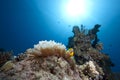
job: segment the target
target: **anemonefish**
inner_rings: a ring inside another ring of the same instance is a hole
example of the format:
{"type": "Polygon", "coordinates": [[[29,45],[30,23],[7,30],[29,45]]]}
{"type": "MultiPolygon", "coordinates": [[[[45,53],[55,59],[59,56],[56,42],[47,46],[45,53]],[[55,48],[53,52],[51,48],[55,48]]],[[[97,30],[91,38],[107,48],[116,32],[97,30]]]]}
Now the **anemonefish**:
{"type": "Polygon", "coordinates": [[[72,56],[73,58],[74,54],[73,48],[69,48],[66,52],[68,55],[69,53],[71,58],[72,56]]]}

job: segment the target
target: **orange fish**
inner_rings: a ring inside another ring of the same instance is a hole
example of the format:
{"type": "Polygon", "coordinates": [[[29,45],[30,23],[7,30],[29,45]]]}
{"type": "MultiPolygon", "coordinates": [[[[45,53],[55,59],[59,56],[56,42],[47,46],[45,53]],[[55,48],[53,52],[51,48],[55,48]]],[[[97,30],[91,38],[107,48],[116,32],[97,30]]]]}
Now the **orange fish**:
{"type": "Polygon", "coordinates": [[[73,48],[69,48],[66,52],[68,54],[70,54],[70,57],[74,56],[74,53],[73,48]]]}

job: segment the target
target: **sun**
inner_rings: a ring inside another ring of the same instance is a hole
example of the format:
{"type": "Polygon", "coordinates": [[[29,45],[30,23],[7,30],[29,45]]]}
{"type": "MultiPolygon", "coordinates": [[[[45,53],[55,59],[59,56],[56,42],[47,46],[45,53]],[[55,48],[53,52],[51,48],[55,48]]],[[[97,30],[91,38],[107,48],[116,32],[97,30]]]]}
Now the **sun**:
{"type": "Polygon", "coordinates": [[[87,16],[87,14],[89,10],[90,7],[89,4],[88,0],[68,0],[68,1],[65,6],[64,8],[67,16],[72,17],[86,16],[87,16]]]}
{"type": "Polygon", "coordinates": [[[67,13],[68,12],[70,16],[76,16],[82,14],[86,13],[85,12],[85,4],[83,0],[69,0],[71,1],[67,4],[66,9],[67,13]]]}

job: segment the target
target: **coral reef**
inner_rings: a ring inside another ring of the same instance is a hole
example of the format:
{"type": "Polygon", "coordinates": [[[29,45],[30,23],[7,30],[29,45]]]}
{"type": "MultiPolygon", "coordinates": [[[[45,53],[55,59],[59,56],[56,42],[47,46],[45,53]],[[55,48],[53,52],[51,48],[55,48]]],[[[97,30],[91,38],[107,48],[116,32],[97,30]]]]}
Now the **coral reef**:
{"type": "Polygon", "coordinates": [[[14,53],[11,51],[6,51],[2,48],[0,48],[0,68],[2,66],[8,61],[12,59],[12,54],[14,53]]]}
{"type": "Polygon", "coordinates": [[[23,60],[27,57],[27,54],[21,53],[19,54],[16,56],[15,55],[13,60],[15,61],[13,62],[17,62],[23,60]]]}
{"type": "Polygon", "coordinates": [[[54,41],[41,41],[32,48],[27,49],[25,52],[20,54],[12,59],[10,59],[10,56],[12,55],[4,54],[2,53],[7,53],[2,49],[1,48],[0,61],[2,64],[0,67],[0,80],[116,80],[114,79],[119,80],[119,74],[115,75],[115,73],[112,73],[110,67],[114,65],[113,64],[110,59],[110,57],[102,52],[101,51],[103,48],[103,44],[99,42],[99,40],[97,36],[97,32],[99,32],[99,29],[101,25],[97,24],[96,24],[92,30],[87,31],[83,25],[82,24],[80,29],[79,26],[74,26],[73,29],[74,36],[70,37],[69,36],[68,46],[67,44],[68,49],[67,51],[66,46],[60,43],[58,43],[54,41]],[[5,57],[5,61],[4,59],[3,57],[5,57]]]}
{"type": "Polygon", "coordinates": [[[71,59],[70,54],[66,53],[66,48],[63,44],[54,42],[55,41],[40,41],[39,44],[35,45],[34,44],[34,48],[31,48],[27,50],[25,50],[27,51],[23,54],[28,55],[22,59],[22,60],[10,62],[6,63],[1,69],[2,70],[0,74],[0,79],[5,80],[16,80],[14,79],[21,80],[79,80],[77,79],[81,80],[80,75],[78,71],[79,71],[76,67],[76,66],[73,60],[71,59]],[[7,67],[5,66],[10,64],[15,64],[12,66],[13,65],[7,67]]]}
{"type": "Polygon", "coordinates": [[[70,58],[71,56],[71,54],[66,54],[66,48],[63,44],[54,42],[55,41],[40,41],[39,44],[33,46],[35,47],[32,49],[31,48],[26,51],[27,55],[32,59],[32,58],[35,59],[41,58],[49,56],[53,56],[62,57],[66,60],[73,66],[74,66],[73,60],[72,62],[70,58]]]}
{"type": "MultiPolygon", "coordinates": [[[[96,80],[101,80],[101,78],[105,80],[113,80],[112,77],[111,73],[112,74],[110,67],[111,68],[112,65],[113,67],[113,64],[110,59],[109,56],[101,52],[101,51],[103,48],[102,43],[99,43],[99,40],[97,36],[97,32],[99,32],[99,29],[101,25],[97,24],[96,24],[93,29],[92,29],[87,32],[87,30],[83,28],[83,25],[81,25],[81,29],[80,30],[79,26],[74,26],[73,29],[74,36],[69,38],[68,46],[66,47],[71,48],[75,49],[74,50],[75,55],[74,56],[76,63],[77,64],[81,66],[84,66],[85,63],[89,63],[91,61],[93,62],[96,68],[95,72],[96,70],[99,74],[96,79],[94,76],[93,80],[95,79],[96,80]]],[[[87,71],[85,74],[83,72],[84,76],[87,72],[89,73],[86,75],[90,76],[88,74],[91,72],[87,71]]],[[[91,74],[93,75],[92,72],[91,74]]],[[[91,77],[93,77],[92,75],[91,77]]]]}
{"type": "Polygon", "coordinates": [[[120,78],[120,73],[116,72],[114,74],[113,72],[114,78],[114,80],[119,80],[120,78]]]}
{"type": "Polygon", "coordinates": [[[0,69],[0,71],[7,71],[13,68],[14,64],[12,61],[7,61],[0,69]]]}

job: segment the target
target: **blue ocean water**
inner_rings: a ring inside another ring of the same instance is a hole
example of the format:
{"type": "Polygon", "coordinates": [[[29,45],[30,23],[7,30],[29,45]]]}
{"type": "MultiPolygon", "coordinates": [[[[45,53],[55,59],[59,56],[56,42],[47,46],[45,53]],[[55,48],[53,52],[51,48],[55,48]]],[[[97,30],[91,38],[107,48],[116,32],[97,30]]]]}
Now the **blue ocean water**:
{"type": "Polygon", "coordinates": [[[120,32],[119,34],[120,26],[120,5],[119,7],[120,0],[111,0],[107,1],[103,0],[94,0],[93,5],[93,6],[89,15],[89,16],[83,18],[82,16],[81,16],[77,18],[69,18],[64,15],[65,11],[63,11],[63,5],[65,2],[65,0],[51,0],[53,1],[47,0],[0,0],[0,47],[5,49],[8,50],[13,50],[14,54],[16,55],[25,51],[26,49],[31,48],[40,41],[43,40],[54,40],[58,42],[60,42],[66,45],[68,41],[68,37],[73,36],[72,30],[72,26],[77,25],[81,25],[81,24],[85,25],[87,29],[93,28],[92,27],[96,24],[101,24],[100,32],[98,34],[100,41],[104,43],[104,48],[103,52],[104,52],[110,55],[111,59],[115,65],[115,66],[112,71],[119,72],[120,72],[120,52],[119,47],[120,49],[120,42],[119,44],[120,38],[120,32]]]}

